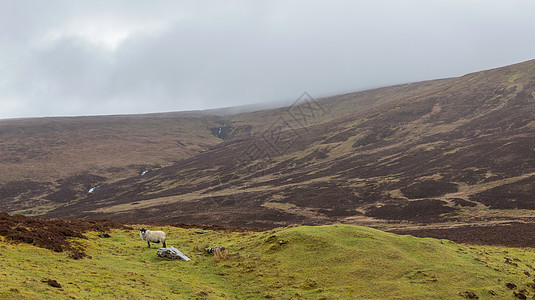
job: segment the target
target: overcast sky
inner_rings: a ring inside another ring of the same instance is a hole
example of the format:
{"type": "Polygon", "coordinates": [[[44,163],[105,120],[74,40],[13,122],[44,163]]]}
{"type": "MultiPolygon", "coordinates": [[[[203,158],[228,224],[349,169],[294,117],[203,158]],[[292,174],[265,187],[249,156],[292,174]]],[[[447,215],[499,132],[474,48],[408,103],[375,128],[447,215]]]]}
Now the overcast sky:
{"type": "Polygon", "coordinates": [[[262,102],[292,100],[307,90],[313,98],[401,83],[456,76],[535,58],[535,0],[454,0],[286,1],[110,1],[0,0],[0,118],[162,112],[223,107],[262,102]]]}

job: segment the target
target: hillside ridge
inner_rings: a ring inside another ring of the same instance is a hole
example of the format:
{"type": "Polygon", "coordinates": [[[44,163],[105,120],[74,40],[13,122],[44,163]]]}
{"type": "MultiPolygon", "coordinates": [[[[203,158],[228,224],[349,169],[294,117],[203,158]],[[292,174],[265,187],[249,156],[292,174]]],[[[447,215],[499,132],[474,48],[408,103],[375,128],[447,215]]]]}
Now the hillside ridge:
{"type": "MultiPolygon", "coordinates": [[[[73,174],[56,176],[52,182],[28,179],[7,181],[0,189],[0,195],[6,211],[55,217],[82,218],[111,218],[124,221],[213,224],[272,228],[296,223],[312,225],[346,223],[386,228],[394,225],[451,227],[456,224],[485,225],[515,222],[532,223],[535,215],[534,187],[535,179],[535,60],[452,78],[393,86],[316,100],[305,93],[292,106],[231,115],[150,119],[125,117],[127,125],[102,125],[112,143],[107,158],[123,167],[101,168],[96,157],[92,167],[83,166],[73,174]],[[139,164],[131,164],[114,159],[116,155],[139,164]],[[120,145],[144,146],[134,151],[120,145]],[[172,153],[177,144],[180,151],[172,153]]],[[[41,154],[32,162],[30,151],[25,158],[8,164],[6,170],[12,170],[50,156],[41,154]]],[[[82,144],[77,149],[87,148],[88,155],[102,154],[98,147],[82,144]]],[[[85,152],[78,152],[75,158],[83,158],[85,152]]],[[[43,151],[41,146],[31,151],[43,151]]]]}
{"type": "MultiPolygon", "coordinates": [[[[458,78],[398,86],[362,92],[355,96],[366,108],[344,116],[333,117],[328,113],[341,108],[310,99],[299,105],[279,110],[270,126],[261,131],[228,139],[209,150],[153,172],[149,176],[129,178],[107,186],[87,198],[50,212],[49,216],[94,217],[98,218],[112,216],[119,219],[166,220],[170,222],[216,223],[253,226],[277,226],[295,223],[312,224],[343,222],[360,224],[408,221],[412,223],[437,223],[462,222],[475,224],[516,220],[531,222],[534,208],[532,183],[535,179],[534,130],[535,62],[531,62],[467,75],[458,78]],[[514,217],[504,209],[519,209],[525,212],[514,217]],[[306,119],[299,124],[296,111],[306,119]],[[302,113],[310,106],[311,114],[302,113]],[[390,98],[381,97],[384,91],[390,98]]],[[[232,130],[240,127],[243,121],[231,119],[228,123],[232,130]]],[[[343,94],[336,103],[343,107],[347,96],[343,94]]]]}

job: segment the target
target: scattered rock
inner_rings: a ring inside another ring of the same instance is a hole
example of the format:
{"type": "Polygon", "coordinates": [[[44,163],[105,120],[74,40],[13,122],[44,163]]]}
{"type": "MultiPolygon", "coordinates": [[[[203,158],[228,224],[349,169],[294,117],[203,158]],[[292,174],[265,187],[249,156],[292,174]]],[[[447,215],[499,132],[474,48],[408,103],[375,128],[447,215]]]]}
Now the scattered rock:
{"type": "Polygon", "coordinates": [[[170,246],[172,247],[160,248],[157,251],[157,255],[160,257],[171,259],[175,259],[184,261],[188,261],[192,259],[189,258],[180,251],[174,247],[170,246]]]}
{"type": "Polygon", "coordinates": [[[105,232],[101,233],[98,235],[100,238],[109,238],[112,236],[107,233],[103,233],[105,232]]]}
{"type": "Polygon", "coordinates": [[[215,247],[211,247],[205,248],[205,251],[209,254],[213,255],[214,251],[217,249],[221,250],[222,251],[226,249],[225,247],[219,246],[213,246],[215,247]]]}
{"type": "Polygon", "coordinates": [[[204,234],[209,232],[205,230],[204,230],[196,230],[195,233],[198,234],[204,234]]]}
{"type": "Polygon", "coordinates": [[[279,243],[281,245],[287,244],[288,242],[284,240],[280,240],[279,243]]]}
{"type": "Polygon", "coordinates": [[[474,292],[466,291],[462,294],[466,297],[470,299],[479,299],[479,295],[478,297],[474,292]]]}
{"type": "Polygon", "coordinates": [[[524,294],[520,292],[519,293],[515,292],[512,293],[518,298],[521,299],[527,299],[527,296],[524,294]]]}
{"type": "Polygon", "coordinates": [[[527,271],[524,271],[524,274],[529,277],[532,275],[527,271]]]}
{"type": "Polygon", "coordinates": [[[42,281],[42,282],[46,283],[50,286],[57,288],[61,288],[61,285],[55,280],[50,279],[42,281]]]}
{"type": "Polygon", "coordinates": [[[516,284],[510,283],[506,283],[506,287],[509,289],[511,289],[511,290],[516,288],[517,287],[516,284]]]}

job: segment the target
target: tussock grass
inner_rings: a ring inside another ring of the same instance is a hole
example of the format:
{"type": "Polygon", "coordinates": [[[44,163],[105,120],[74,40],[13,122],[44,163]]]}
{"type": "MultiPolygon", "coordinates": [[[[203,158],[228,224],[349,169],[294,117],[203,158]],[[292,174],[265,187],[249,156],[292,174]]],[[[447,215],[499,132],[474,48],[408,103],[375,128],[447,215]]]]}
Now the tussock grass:
{"type": "Polygon", "coordinates": [[[66,253],[58,253],[24,244],[11,244],[0,238],[0,298],[35,299],[165,299],[258,299],[262,298],[289,299],[452,299],[467,291],[473,292],[481,298],[512,299],[512,291],[505,286],[509,282],[518,285],[517,291],[525,288],[532,295],[535,291],[532,287],[535,262],[535,249],[523,249],[459,245],[449,241],[396,235],[368,228],[346,225],[331,225],[314,227],[300,226],[289,227],[263,232],[223,232],[213,231],[200,235],[194,233],[195,229],[184,229],[173,227],[161,228],[168,233],[168,244],[179,249],[193,260],[188,262],[166,260],[158,257],[155,248],[150,249],[140,240],[136,231],[119,229],[111,232],[112,238],[98,238],[96,232],[87,234],[88,240],[76,239],[77,243],[85,248],[91,259],[72,260],[66,253]],[[221,245],[229,250],[212,256],[203,251],[199,245],[221,245]],[[62,288],[55,288],[42,281],[57,280],[62,288]]]}
{"type": "Polygon", "coordinates": [[[227,260],[229,256],[228,249],[221,250],[220,248],[216,248],[214,251],[214,258],[216,262],[221,262],[219,261],[227,260]]]}

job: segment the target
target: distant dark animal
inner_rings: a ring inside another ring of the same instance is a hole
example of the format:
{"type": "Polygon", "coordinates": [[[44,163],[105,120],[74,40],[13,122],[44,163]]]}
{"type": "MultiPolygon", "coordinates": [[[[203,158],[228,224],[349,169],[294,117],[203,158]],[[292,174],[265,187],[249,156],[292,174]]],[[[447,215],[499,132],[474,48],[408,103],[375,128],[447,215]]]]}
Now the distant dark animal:
{"type": "Polygon", "coordinates": [[[150,248],[150,242],[157,243],[162,243],[164,248],[166,247],[166,234],[162,231],[154,231],[146,230],[145,228],[141,228],[143,229],[140,229],[140,236],[141,240],[146,241],[148,244],[148,248],[150,248]]]}
{"type": "Polygon", "coordinates": [[[42,282],[46,283],[51,286],[57,288],[61,288],[61,285],[55,280],[49,279],[47,280],[43,280],[42,282]]]}

